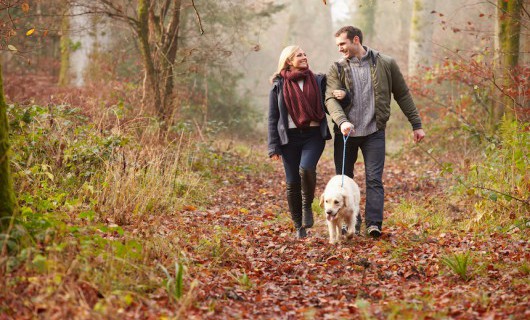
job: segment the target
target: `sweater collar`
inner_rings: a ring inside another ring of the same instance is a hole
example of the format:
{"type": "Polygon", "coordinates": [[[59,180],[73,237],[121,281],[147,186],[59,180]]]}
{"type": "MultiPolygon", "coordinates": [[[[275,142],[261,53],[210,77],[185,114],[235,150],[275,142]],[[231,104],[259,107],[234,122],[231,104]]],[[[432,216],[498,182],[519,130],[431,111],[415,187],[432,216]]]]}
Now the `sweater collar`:
{"type": "MultiPolygon", "coordinates": [[[[379,52],[369,47],[365,46],[362,47],[366,50],[366,54],[362,57],[361,57],[360,61],[371,60],[371,62],[375,67],[376,61],[376,59],[379,54],[379,52]]],[[[360,60],[355,57],[351,57],[353,58],[342,58],[343,61],[347,62],[347,64],[357,62],[360,60]]]]}

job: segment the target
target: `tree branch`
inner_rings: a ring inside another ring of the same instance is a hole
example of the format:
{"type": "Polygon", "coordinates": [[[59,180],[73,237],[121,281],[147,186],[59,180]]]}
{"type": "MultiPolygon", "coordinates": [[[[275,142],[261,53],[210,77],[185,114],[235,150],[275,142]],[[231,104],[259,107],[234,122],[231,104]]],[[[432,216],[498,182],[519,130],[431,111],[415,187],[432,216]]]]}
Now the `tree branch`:
{"type": "Polygon", "coordinates": [[[481,189],[494,192],[495,193],[502,195],[521,202],[527,205],[530,205],[530,199],[525,200],[518,198],[514,196],[500,191],[485,187],[477,185],[473,185],[472,187],[474,188],[481,189]]]}
{"type": "Polygon", "coordinates": [[[192,5],[196,14],[199,24],[199,26],[201,34],[202,35],[204,34],[204,30],[202,26],[202,23],[201,18],[199,14],[195,5],[194,0],[191,0],[192,5]]]}

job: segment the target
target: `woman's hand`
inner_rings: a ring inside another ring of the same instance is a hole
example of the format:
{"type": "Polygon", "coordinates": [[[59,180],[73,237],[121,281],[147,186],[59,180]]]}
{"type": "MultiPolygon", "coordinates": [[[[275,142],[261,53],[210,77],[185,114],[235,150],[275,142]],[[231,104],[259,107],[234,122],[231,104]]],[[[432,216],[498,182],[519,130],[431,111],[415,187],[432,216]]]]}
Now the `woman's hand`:
{"type": "Polygon", "coordinates": [[[271,159],[275,161],[277,161],[281,160],[281,155],[277,154],[275,154],[271,156],[271,159]]]}
{"type": "Polygon", "coordinates": [[[343,90],[333,90],[332,95],[333,93],[333,95],[336,99],[341,100],[345,98],[346,96],[346,92],[343,90]]]}

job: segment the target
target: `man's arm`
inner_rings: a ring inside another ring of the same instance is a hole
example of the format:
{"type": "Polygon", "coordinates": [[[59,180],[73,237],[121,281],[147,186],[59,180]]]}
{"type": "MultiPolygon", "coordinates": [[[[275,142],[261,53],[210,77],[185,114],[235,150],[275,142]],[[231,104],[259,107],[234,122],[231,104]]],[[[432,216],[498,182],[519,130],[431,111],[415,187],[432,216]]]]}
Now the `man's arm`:
{"type": "Polygon", "coordinates": [[[327,81],[325,98],[326,110],[333,120],[340,128],[342,133],[346,135],[352,130],[353,132],[353,125],[349,121],[341,105],[333,93],[335,89],[336,90],[344,90],[344,87],[339,78],[337,66],[334,62],[330,67],[328,72],[326,76],[327,77],[327,81]]]}
{"type": "Polygon", "coordinates": [[[395,60],[391,58],[390,66],[391,70],[392,82],[392,93],[394,98],[412,126],[413,130],[422,129],[421,119],[419,115],[418,111],[413,100],[408,87],[400,70],[395,60]]]}

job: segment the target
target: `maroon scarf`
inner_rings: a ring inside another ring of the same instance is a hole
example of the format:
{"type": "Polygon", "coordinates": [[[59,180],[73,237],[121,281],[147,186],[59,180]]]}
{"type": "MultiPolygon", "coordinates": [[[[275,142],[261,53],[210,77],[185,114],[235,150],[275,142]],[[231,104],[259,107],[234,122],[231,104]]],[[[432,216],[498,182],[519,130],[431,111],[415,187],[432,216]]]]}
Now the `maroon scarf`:
{"type": "Polygon", "coordinates": [[[296,125],[299,128],[309,127],[311,121],[319,122],[325,117],[322,104],[321,93],[318,87],[314,74],[308,69],[301,71],[293,71],[283,69],[280,74],[284,79],[283,90],[283,94],[286,107],[289,114],[296,125]],[[303,90],[302,92],[297,82],[304,79],[303,90]]]}

